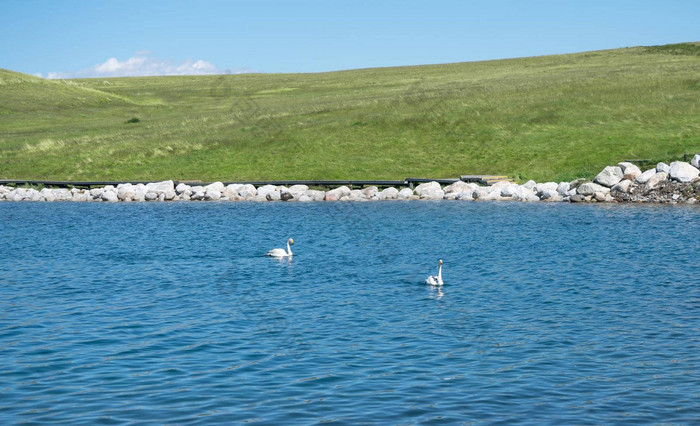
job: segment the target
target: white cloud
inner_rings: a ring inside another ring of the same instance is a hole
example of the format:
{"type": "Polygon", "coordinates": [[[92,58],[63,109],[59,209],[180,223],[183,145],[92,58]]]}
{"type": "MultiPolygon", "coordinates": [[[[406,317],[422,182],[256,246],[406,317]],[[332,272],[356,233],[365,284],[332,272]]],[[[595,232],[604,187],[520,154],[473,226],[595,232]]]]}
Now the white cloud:
{"type": "Polygon", "coordinates": [[[113,56],[104,62],[87,69],[74,72],[51,72],[47,74],[47,79],[82,78],[117,77],[152,76],[175,75],[199,75],[241,73],[253,72],[249,69],[221,70],[211,63],[200,59],[196,61],[188,59],[178,64],[148,56],[149,51],[142,51],[122,62],[113,56]]]}

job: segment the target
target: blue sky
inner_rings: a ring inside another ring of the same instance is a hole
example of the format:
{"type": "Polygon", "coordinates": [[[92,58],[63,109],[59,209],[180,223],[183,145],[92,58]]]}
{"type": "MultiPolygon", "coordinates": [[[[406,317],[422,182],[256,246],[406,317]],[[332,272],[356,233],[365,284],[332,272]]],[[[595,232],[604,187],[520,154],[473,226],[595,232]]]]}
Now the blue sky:
{"type": "Polygon", "coordinates": [[[652,45],[700,40],[700,0],[563,0],[405,1],[325,0],[278,1],[270,0],[231,1],[217,0],[183,1],[141,0],[0,0],[0,68],[53,77],[92,77],[126,75],[186,74],[257,71],[262,72],[312,72],[373,67],[470,61],[574,52],[642,45],[652,45]]]}

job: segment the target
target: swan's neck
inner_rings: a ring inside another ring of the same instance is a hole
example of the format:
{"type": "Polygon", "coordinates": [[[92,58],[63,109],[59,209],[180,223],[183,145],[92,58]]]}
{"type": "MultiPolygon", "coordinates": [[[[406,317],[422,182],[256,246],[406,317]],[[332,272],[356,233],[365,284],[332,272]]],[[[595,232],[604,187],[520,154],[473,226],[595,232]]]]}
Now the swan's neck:
{"type": "Polygon", "coordinates": [[[292,253],[289,242],[288,240],[287,245],[287,253],[288,255],[292,255],[292,253]]]}
{"type": "Polygon", "coordinates": [[[437,280],[438,278],[438,283],[442,283],[442,265],[440,264],[439,266],[437,280]]]}

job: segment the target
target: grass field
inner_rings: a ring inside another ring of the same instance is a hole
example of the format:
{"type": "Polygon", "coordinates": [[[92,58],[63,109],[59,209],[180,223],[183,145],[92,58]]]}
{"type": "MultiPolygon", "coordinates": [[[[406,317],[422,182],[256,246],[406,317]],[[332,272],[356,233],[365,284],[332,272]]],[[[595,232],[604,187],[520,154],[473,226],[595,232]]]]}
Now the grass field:
{"type": "Polygon", "coordinates": [[[204,181],[254,179],[400,179],[408,176],[455,177],[461,174],[505,174],[520,180],[563,180],[593,176],[605,166],[633,157],[669,161],[688,153],[700,152],[700,42],[675,45],[631,48],[563,55],[469,63],[358,70],[317,74],[254,74],[215,76],[124,78],[51,81],[0,69],[0,178],[65,179],[79,180],[98,179],[198,179],[204,181]]]}

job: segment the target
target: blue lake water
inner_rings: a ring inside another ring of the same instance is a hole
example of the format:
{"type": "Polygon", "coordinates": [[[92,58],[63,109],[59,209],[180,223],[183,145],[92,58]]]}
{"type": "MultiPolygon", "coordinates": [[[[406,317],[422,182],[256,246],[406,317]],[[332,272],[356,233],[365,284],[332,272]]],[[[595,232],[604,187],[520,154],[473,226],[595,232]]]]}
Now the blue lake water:
{"type": "Polygon", "coordinates": [[[636,422],[697,423],[700,419],[700,290],[698,245],[700,211],[698,207],[444,202],[361,203],[119,203],[0,203],[2,237],[0,248],[0,422],[115,424],[133,422],[200,424],[243,422],[278,423],[417,423],[502,422],[568,424],[636,422]],[[295,238],[293,261],[280,261],[263,256],[268,249],[282,247],[289,236],[295,238]],[[445,286],[440,290],[423,284],[426,276],[437,272],[437,258],[443,258],[445,286]]]}

